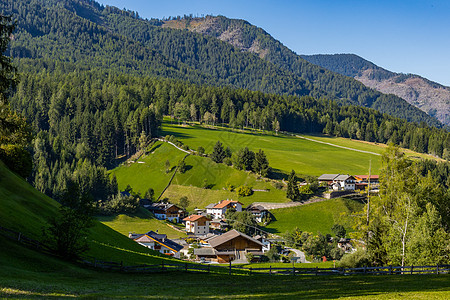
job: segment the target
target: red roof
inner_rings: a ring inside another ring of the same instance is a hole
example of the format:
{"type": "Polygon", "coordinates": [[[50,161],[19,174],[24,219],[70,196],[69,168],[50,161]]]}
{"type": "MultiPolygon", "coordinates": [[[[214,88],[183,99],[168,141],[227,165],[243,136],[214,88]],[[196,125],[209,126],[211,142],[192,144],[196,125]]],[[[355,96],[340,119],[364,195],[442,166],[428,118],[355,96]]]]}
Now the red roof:
{"type": "Polygon", "coordinates": [[[183,219],[183,221],[192,221],[190,222],[196,221],[202,218],[204,218],[208,220],[210,220],[207,217],[199,215],[191,215],[183,219]]]}
{"type": "Polygon", "coordinates": [[[231,204],[236,204],[238,203],[242,205],[243,204],[238,201],[229,200],[225,200],[221,202],[214,206],[213,208],[223,208],[231,204]]]}

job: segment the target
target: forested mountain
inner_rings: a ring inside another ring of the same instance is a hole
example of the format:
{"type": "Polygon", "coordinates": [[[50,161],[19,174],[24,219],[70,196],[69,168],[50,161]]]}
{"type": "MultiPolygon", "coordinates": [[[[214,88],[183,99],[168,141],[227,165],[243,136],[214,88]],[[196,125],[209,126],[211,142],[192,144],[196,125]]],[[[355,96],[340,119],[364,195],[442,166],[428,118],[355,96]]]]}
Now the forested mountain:
{"type": "MultiPolygon", "coordinates": [[[[313,89],[308,94],[315,97],[326,97],[343,103],[364,106],[374,108],[382,112],[413,121],[423,118],[424,113],[410,107],[403,99],[393,95],[386,95],[367,87],[359,82],[335,72],[333,72],[309,62],[286,47],[263,30],[243,20],[229,19],[222,16],[214,17],[208,16],[204,18],[172,18],[163,22],[162,27],[169,28],[186,29],[193,32],[200,33],[206,36],[211,36],[228,43],[246,52],[253,53],[265,61],[270,62],[293,75],[298,76],[311,84],[313,89]]],[[[153,47],[158,47],[154,43],[150,41],[153,47]]],[[[140,40],[144,40],[140,35],[140,40]]]]}
{"type": "Polygon", "coordinates": [[[336,54],[332,55],[302,55],[303,58],[315,64],[337,73],[354,78],[367,86],[384,93],[396,95],[404,99],[413,105],[428,113],[429,115],[434,116],[444,124],[450,125],[450,88],[429,80],[418,75],[397,73],[386,70],[354,54],[336,54]]]}
{"type": "Polygon", "coordinates": [[[438,121],[410,105],[400,98],[390,95],[384,95],[368,88],[354,80],[326,70],[307,62],[284,46],[262,30],[244,21],[227,19],[223,17],[208,17],[200,19],[187,18],[180,20],[165,21],[157,20],[142,20],[136,13],[122,10],[112,7],[103,7],[94,1],[68,0],[57,1],[27,0],[9,0],[0,2],[0,9],[3,13],[15,15],[17,22],[17,27],[11,47],[10,53],[22,69],[31,65],[48,66],[51,70],[57,62],[72,62],[83,68],[100,68],[143,75],[150,75],[185,80],[193,83],[235,87],[271,93],[303,96],[324,97],[344,103],[372,107],[380,111],[412,121],[425,122],[434,126],[440,126],[438,121]],[[170,25],[176,27],[181,22],[187,28],[198,32],[166,28],[170,25]]]}
{"type": "Polygon", "coordinates": [[[72,182],[76,182],[83,193],[88,193],[96,200],[107,200],[117,192],[117,183],[114,178],[110,179],[106,169],[114,165],[119,157],[128,157],[144,146],[149,139],[158,136],[163,115],[170,115],[184,121],[199,121],[212,124],[223,123],[235,128],[250,127],[263,130],[280,130],[296,132],[318,132],[376,142],[391,142],[420,152],[431,153],[439,157],[450,158],[450,134],[444,129],[405,121],[366,107],[343,104],[353,102],[352,97],[356,97],[360,103],[380,107],[383,102],[392,104],[391,113],[398,111],[413,120],[439,125],[437,121],[400,99],[375,92],[348,78],[304,62],[301,58],[296,58],[306,70],[319,70],[316,75],[295,74],[285,66],[259,57],[211,36],[176,29],[162,28],[164,22],[159,20],[142,20],[134,13],[110,7],[105,8],[92,1],[16,0],[0,2],[1,13],[12,13],[17,22],[8,54],[12,55],[21,75],[20,82],[10,94],[10,104],[26,117],[36,134],[33,143],[33,172],[29,179],[36,188],[57,199],[72,182]],[[331,85],[346,94],[339,95],[323,91],[331,85]],[[318,82],[324,82],[323,87],[317,87],[318,82]]]}

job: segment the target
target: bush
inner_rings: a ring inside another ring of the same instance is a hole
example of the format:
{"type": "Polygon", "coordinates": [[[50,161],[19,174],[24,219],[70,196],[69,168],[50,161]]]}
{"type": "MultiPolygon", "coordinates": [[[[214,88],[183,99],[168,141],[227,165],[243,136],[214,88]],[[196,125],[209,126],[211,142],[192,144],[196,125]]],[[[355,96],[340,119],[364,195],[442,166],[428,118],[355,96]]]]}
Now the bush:
{"type": "Polygon", "coordinates": [[[247,253],[246,256],[248,262],[251,263],[254,259],[254,254],[251,253],[247,253]]]}
{"type": "Polygon", "coordinates": [[[339,262],[338,266],[340,267],[347,268],[351,268],[368,266],[369,265],[369,261],[367,253],[365,250],[358,250],[358,251],[351,253],[345,254],[341,259],[339,262]]]}
{"type": "Polygon", "coordinates": [[[133,196],[124,196],[119,193],[119,194],[112,196],[110,200],[106,201],[99,201],[97,206],[99,214],[106,215],[110,215],[124,213],[132,213],[136,212],[139,207],[139,199],[133,196]]]}
{"type": "Polygon", "coordinates": [[[253,194],[252,188],[248,186],[244,185],[245,186],[240,186],[236,188],[236,192],[238,196],[244,197],[249,196],[253,194]]]}
{"type": "Polygon", "coordinates": [[[205,153],[205,149],[201,146],[199,146],[197,150],[198,154],[203,155],[205,153]]]}
{"type": "Polygon", "coordinates": [[[284,185],[280,182],[277,181],[273,183],[273,185],[276,189],[280,190],[282,189],[284,185]]]}
{"type": "Polygon", "coordinates": [[[233,192],[235,188],[234,185],[230,184],[232,183],[227,182],[225,185],[226,189],[231,192],[233,192]]]}
{"type": "Polygon", "coordinates": [[[232,164],[231,158],[227,157],[225,159],[224,157],[223,163],[228,166],[231,166],[232,164]]]}

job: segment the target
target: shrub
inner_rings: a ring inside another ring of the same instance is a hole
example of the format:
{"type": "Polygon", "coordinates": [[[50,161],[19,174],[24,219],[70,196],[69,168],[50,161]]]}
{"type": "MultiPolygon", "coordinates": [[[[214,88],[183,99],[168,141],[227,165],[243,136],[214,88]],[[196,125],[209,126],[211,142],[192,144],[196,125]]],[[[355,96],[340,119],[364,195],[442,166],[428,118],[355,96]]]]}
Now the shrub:
{"type": "Polygon", "coordinates": [[[232,183],[227,182],[225,185],[227,190],[231,192],[233,192],[235,188],[234,185],[230,184],[232,183]]]}
{"type": "Polygon", "coordinates": [[[280,182],[277,181],[273,183],[273,185],[276,189],[280,190],[282,189],[284,185],[280,182]]]}
{"type": "Polygon", "coordinates": [[[228,166],[231,166],[232,164],[231,158],[227,157],[225,159],[224,157],[223,163],[228,166]]]}
{"type": "Polygon", "coordinates": [[[197,150],[198,154],[203,155],[205,153],[205,149],[201,146],[199,146],[197,150]]]}
{"type": "Polygon", "coordinates": [[[0,148],[0,158],[5,164],[8,168],[19,175],[24,178],[28,177],[31,173],[32,169],[32,158],[30,153],[25,149],[21,146],[17,145],[10,144],[6,145],[2,145],[0,148]]]}
{"type": "Polygon", "coordinates": [[[351,253],[345,254],[341,259],[338,265],[339,267],[350,268],[367,266],[369,265],[369,261],[367,253],[365,250],[358,250],[358,251],[351,253]]]}
{"type": "Polygon", "coordinates": [[[246,256],[248,262],[251,263],[254,259],[254,254],[252,253],[247,253],[246,256]]]}
{"type": "Polygon", "coordinates": [[[245,186],[240,186],[236,188],[236,192],[238,196],[244,197],[249,196],[253,194],[252,188],[248,186],[244,185],[245,186]]]}

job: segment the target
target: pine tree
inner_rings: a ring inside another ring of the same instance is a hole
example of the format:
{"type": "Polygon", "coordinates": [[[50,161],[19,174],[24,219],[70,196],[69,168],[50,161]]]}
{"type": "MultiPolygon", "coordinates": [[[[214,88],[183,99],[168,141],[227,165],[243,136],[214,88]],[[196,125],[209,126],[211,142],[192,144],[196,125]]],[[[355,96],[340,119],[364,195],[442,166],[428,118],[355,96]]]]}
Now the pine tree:
{"type": "Polygon", "coordinates": [[[217,163],[222,163],[224,158],[226,157],[226,153],[222,144],[220,141],[217,141],[217,142],[214,147],[213,151],[210,156],[213,161],[217,163]]]}
{"type": "Polygon", "coordinates": [[[296,175],[294,170],[292,170],[289,176],[288,180],[288,184],[287,188],[286,197],[292,200],[293,201],[297,201],[300,199],[300,195],[297,183],[296,175]]]}
{"type": "Polygon", "coordinates": [[[265,154],[260,148],[259,151],[255,154],[255,158],[252,166],[254,171],[260,175],[264,177],[266,177],[268,175],[270,167],[269,168],[269,163],[265,154]]]}

